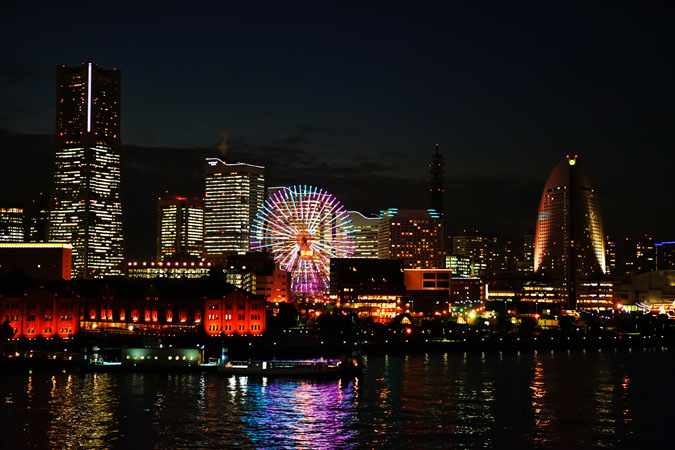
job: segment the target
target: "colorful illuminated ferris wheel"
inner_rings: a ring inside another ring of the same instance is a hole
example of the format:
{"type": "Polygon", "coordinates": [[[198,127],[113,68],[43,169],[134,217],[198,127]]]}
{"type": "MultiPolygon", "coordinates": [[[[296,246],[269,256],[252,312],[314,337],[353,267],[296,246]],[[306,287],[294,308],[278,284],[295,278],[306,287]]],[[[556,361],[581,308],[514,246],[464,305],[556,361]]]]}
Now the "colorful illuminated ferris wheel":
{"type": "Polygon", "coordinates": [[[253,224],[251,250],[268,250],[282,269],[291,272],[291,292],[295,297],[325,293],[329,290],[329,258],[343,258],[352,256],[355,242],[353,226],[345,208],[335,197],[323,190],[307,185],[298,185],[280,189],[270,196],[259,210],[253,224]]]}

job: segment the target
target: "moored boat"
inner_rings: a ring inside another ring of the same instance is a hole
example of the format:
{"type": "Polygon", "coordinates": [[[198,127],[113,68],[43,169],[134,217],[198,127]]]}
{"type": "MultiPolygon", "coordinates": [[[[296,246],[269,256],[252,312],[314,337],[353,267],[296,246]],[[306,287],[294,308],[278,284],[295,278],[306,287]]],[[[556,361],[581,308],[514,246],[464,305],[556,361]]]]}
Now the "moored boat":
{"type": "Polygon", "coordinates": [[[332,376],[344,376],[357,374],[361,368],[359,361],[355,358],[338,360],[334,359],[292,360],[241,361],[230,361],[218,366],[217,371],[222,374],[227,375],[258,376],[299,377],[332,376]]]}

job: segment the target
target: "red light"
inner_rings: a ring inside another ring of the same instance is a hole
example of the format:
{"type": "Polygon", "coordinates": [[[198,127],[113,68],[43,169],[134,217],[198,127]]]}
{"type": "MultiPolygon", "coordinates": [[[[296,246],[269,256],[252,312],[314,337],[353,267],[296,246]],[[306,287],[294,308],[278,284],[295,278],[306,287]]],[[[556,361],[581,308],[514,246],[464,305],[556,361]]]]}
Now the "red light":
{"type": "Polygon", "coordinates": [[[412,333],[412,329],[410,328],[406,328],[406,332],[407,334],[411,334],[412,333]]]}

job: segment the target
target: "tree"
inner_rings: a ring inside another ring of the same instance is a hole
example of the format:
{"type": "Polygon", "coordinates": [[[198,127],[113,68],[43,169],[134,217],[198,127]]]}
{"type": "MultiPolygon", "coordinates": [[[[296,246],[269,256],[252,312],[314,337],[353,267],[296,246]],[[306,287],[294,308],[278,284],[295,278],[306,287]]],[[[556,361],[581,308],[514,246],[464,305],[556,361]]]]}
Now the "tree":
{"type": "Polygon", "coordinates": [[[4,341],[10,339],[15,335],[15,331],[10,324],[9,319],[9,317],[6,317],[5,321],[0,326],[0,341],[4,341]]]}

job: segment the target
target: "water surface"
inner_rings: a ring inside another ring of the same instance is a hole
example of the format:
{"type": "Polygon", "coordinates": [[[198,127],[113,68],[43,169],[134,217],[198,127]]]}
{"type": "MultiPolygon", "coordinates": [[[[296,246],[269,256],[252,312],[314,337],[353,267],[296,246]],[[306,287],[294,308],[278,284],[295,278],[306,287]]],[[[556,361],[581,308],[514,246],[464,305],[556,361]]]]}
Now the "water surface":
{"type": "Polygon", "coordinates": [[[630,350],[465,353],[367,357],[365,371],[359,378],[317,381],[219,376],[214,373],[119,373],[87,374],[65,371],[22,371],[0,374],[0,448],[104,449],[109,448],[159,449],[278,448],[420,448],[669,448],[675,434],[671,420],[675,397],[669,384],[675,379],[673,351],[664,349],[630,350]]]}

